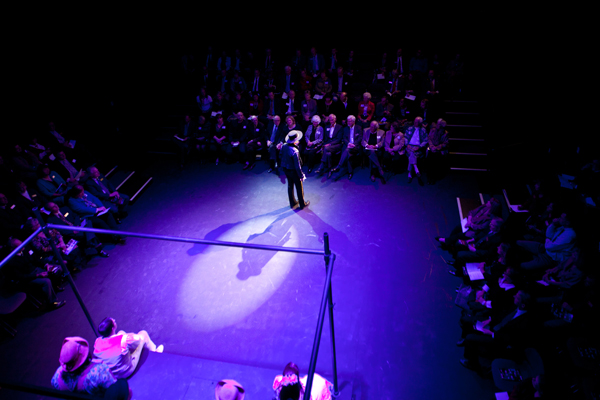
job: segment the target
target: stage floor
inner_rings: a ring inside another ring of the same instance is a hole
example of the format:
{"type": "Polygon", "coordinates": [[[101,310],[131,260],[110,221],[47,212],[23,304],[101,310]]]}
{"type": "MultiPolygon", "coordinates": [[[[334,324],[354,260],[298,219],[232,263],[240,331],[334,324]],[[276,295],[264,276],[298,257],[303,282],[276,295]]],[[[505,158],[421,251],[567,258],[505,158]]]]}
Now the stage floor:
{"type": "MultiPolygon", "coordinates": [[[[356,399],[491,399],[495,390],[492,379],[483,379],[458,363],[464,349],[454,346],[460,335],[459,309],[454,306],[455,287],[461,282],[449,273],[433,237],[448,233],[459,222],[456,197],[479,198],[475,179],[467,175],[451,175],[432,186],[419,186],[416,179],[409,185],[405,174],[390,177],[387,185],[370,181],[367,169],[357,170],[352,182],[345,177],[336,182],[310,175],[305,183],[305,197],[312,202],[308,209],[295,212],[289,209],[285,179],[266,172],[267,164],[259,162],[253,171],[242,171],[241,165],[188,165],[183,171],[168,161],[153,166],[154,182],[134,206],[120,228],[133,232],[322,249],[322,234],[328,232],[332,251],[338,255],[332,277],[339,380],[351,382],[356,399]]],[[[156,343],[164,344],[166,353],[281,371],[288,361],[297,362],[303,375],[307,372],[325,276],[323,257],[216,247],[130,238],[125,246],[108,247],[109,259],[94,259],[75,280],[96,324],[108,315],[115,318],[120,328],[128,331],[147,330],[156,343]]],[[[93,345],[94,335],[70,288],[58,295],[69,302],[64,308],[50,313],[20,319],[16,338],[0,342],[0,374],[5,379],[46,386],[57,366],[62,339],[67,336],[84,336],[93,345]]],[[[332,370],[329,327],[326,319],[316,372],[330,379],[332,370]]],[[[0,399],[14,399],[14,393],[0,390],[0,399]]],[[[243,383],[243,377],[223,376],[243,383]]],[[[161,377],[156,377],[156,385],[161,386],[161,377]]]]}

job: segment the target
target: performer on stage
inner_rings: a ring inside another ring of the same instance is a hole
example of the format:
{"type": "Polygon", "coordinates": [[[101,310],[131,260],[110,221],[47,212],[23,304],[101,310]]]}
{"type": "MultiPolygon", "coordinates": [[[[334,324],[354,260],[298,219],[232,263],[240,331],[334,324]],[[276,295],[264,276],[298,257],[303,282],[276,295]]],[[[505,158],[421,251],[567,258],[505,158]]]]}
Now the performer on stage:
{"type": "Polygon", "coordinates": [[[301,131],[293,130],[288,133],[285,139],[285,143],[281,150],[281,163],[288,182],[288,192],[290,207],[293,209],[299,205],[301,210],[310,204],[310,202],[304,200],[303,186],[302,181],[306,178],[302,170],[302,164],[298,147],[300,141],[303,135],[301,131]],[[296,201],[294,194],[294,185],[298,196],[298,201],[296,201]]]}

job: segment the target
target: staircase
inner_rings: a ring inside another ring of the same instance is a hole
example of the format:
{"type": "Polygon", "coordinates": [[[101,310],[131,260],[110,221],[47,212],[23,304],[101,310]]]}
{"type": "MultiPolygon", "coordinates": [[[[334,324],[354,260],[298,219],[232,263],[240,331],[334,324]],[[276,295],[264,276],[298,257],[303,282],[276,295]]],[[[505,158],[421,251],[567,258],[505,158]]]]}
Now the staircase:
{"type": "Polygon", "coordinates": [[[483,123],[480,111],[480,105],[478,101],[456,100],[446,100],[444,103],[444,110],[443,117],[447,122],[447,127],[450,137],[450,146],[449,157],[450,169],[454,170],[484,172],[489,171],[489,166],[488,147],[484,138],[483,123]]]}

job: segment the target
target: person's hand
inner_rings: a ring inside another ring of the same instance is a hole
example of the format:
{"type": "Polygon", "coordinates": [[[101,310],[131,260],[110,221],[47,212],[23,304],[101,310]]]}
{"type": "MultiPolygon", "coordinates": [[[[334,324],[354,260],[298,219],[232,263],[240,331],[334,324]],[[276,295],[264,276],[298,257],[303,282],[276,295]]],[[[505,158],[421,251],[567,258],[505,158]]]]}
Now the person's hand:
{"type": "Polygon", "coordinates": [[[48,272],[46,271],[44,272],[39,273],[35,276],[37,277],[40,278],[38,277],[44,278],[48,277],[48,272]]]}
{"type": "Polygon", "coordinates": [[[476,252],[476,249],[474,244],[470,243],[468,246],[469,251],[474,252],[476,252]]]}
{"type": "Polygon", "coordinates": [[[119,193],[116,191],[115,191],[111,193],[110,192],[109,197],[119,197],[119,193]]]}
{"type": "Polygon", "coordinates": [[[482,322],[482,326],[484,327],[489,325],[491,321],[491,318],[488,318],[488,319],[482,322]]]}
{"type": "Polygon", "coordinates": [[[261,145],[261,142],[257,142],[257,144],[260,148],[261,145]]]}
{"type": "Polygon", "coordinates": [[[348,146],[346,147],[350,148],[354,148],[356,146],[352,143],[348,143],[348,146]]]}
{"type": "Polygon", "coordinates": [[[277,149],[280,150],[281,150],[283,144],[282,143],[278,143],[280,144],[277,144],[277,149]]]}
{"type": "Polygon", "coordinates": [[[463,245],[467,245],[467,242],[464,240],[460,239],[459,242],[459,244],[463,245]]]}
{"type": "Polygon", "coordinates": [[[267,140],[267,146],[271,146],[272,144],[273,143],[269,140],[267,140]]]}

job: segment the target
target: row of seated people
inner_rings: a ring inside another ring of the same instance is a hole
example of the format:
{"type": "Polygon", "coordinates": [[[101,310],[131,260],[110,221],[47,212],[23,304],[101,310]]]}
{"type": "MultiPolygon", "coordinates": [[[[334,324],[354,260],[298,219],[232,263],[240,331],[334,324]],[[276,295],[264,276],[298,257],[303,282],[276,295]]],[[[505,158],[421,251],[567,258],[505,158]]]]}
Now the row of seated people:
{"type": "Polygon", "coordinates": [[[340,123],[344,124],[348,115],[356,115],[359,126],[366,128],[372,120],[392,122],[396,120],[409,119],[421,116],[426,124],[437,119],[439,115],[439,107],[431,106],[432,102],[426,98],[417,102],[409,100],[403,97],[396,98],[388,94],[383,94],[379,100],[374,100],[369,92],[363,93],[360,101],[356,101],[345,92],[324,95],[321,99],[313,95],[310,91],[297,92],[291,89],[283,98],[270,91],[264,96],[255,93],[248,100],[239,92],[235,93],[234,98],[231,102],[225,99],[222,93],[218,92],[213,102],[212,98],[206,107],[200,105],[200,112],[205,121],[210,122],[212,117],[222,113],[227,118],[240,112],[246,115],[256,115],[264,124],[277,115],[293,116],[302,127],[306,128],[310,123],[312,118],[317,115],[323,119],[332,114],[337,114],[340,123]]]}
{"type": "MultiPolygon", "coordinates": [[[[460,321],[462,333],[456,345],[464,348],[464,358],[459,361],[463,366],[484,373],[489,367],[482,367],[481,356],[490,360],[498,358],[520,358],[525,348],[532,347],[542,354],[542,359],[547,358],[547,349],[564,348],[569,337],[578,336],[587,337],[598,320],[597,249],[585,247],[573,228],[573,210],[556,205],[557,197],[543,195],[540,185],[536,184],[530,199],[522,207],[530,212],[528,218],[515,221],[513,212],[505,224],[501,217],[501,203],[494,198],[469,213],[465,227],[457,226],[448,236],[436,238],[441,247],[453,255],[454,261],[448,261],[450,274],[463,278],[463,284],[458,289],[460,301],[456,302],[462,309],[460,321]],[[465,266],[478,268],[484,279],[467,273],[465,266]],[[512,223],[511,234],[505,228],[512,223]]],[[[536,397],[549,390],[544,388],[544,380],[539,377],[516,386],[510,398],[525,398],[518,395],[528,392],[531,399],[537,391],[536,397]]],[[[560,375],[566,371],[556,371],[556,365],[545,373],[560,375]]]]}
{"type": "Polygon", "coordinates": [[[265,92],[269,90],[287,93],[291,90],[313,90],[322,95],[333,92],[353,92],[355,82],[363,85],[378,84],[393,93],[406,91],[411,94],[424,93],[431,95],[439,95],[439,80],[447,82],[447,86],[456,86],[463,72],[463,64],[459,54],[455,55],[452,60],[443,63],[436,54],[429,61],[420,49],[410,60],[404,55],[402,49],[398,49],[395,56],[388,57],[387,52],[383,53],[380,59],[370,56],[359,61],[362,68],[358,68],[353,49],[349,51],[347,57],[342,57],[336,49],[332,49],[329,58],[325,58],[312,47],[309,57],[305,57],[300,49],[284,63],[280,63],[268,48],[263,63],[256,63],[253,56],[245,56],[240,49],[236,49],[236,55],[231,59],[224,50],[219,57],[209,52],[202,57],[203,61],[199,63],[193,55],[184,55],[183,62],[184,70],[193,78],[192,83],[205,88],[210,92],[233,93],[237,91],[265,92]]]}
{"type": "Polygon", "coordinates": [[[425,126],[421,117],[416,117],[413,121],[388,119],[370,120],[364,129],[353,115],[347,115],[343,124],[338,122],[337,114],[328,114],[322,121],[319,115],[311,117],[311,124],[304,128],[298,125],[294,117],[288,114],[283,125],[280,115],[276,115],[265,124],[259,117],[252,115],[247,119],[241,111],[226,123],[222,114],[217,114],[214,125],[201,116],[201,124],[197,128],[191,117],[187,116],[174,140],[180,150],[182,166],[190,151],[198,151],[203,158],[215,157],[217,165],[223,157],[229,161],[239,160],[244,163],[243,169],[251,169],[255,166],[257,153],[269,158],[269,172],[278,173],[279,152],[286,136],[291,130],[301,130],[304,134],[300,149],[310,174],[314,171],[319,177],[328,171],[328,178],[339,172],[337,179],[347,172],[352,180],[355,160],[369,159],[372,182],[377,174],[384,184],[384,168],[409,171],[409,182],[416,176],[421,184],[422,161],[428,156],[428,180],[431,185],[443,175],[449,140],[445,121],[441,119],[425,126]]]}

